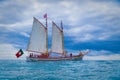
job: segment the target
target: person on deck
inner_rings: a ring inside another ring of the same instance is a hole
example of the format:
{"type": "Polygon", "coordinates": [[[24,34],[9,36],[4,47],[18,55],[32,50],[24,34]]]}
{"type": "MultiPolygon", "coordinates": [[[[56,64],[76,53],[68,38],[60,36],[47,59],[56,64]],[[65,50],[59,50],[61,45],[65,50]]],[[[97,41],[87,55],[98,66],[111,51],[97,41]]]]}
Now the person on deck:
{"type": "Polygon", "coordinates": [[[70,53],[70,57],[72,58],[72,53],[70,53]]]}
{"type": "Polygon", "coordinates": [[[80,51],[79,56],[83,56],[83,53],[81,52],[80,51]]]}
{"type": "Polygon", "coordinates": [[[33,52],[32,54],[31,52],[29,57],[32,57],[33,56],[33,52]]]}
{"type": "Polygon", "coordinates": [[[30,58],[31,56],[31,52],[29,56],[30,58]]]}

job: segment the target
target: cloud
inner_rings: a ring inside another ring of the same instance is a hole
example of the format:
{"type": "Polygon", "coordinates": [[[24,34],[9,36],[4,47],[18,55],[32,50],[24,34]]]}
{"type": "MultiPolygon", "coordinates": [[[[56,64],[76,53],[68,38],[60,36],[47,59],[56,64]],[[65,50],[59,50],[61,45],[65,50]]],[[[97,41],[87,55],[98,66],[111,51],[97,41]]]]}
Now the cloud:
{"type": "Polygon", "coordinates": [[[17,30],[21,30],[21,29],[25,31],[25,30],[23,29],[28,28],[32,25],[32,19],[30,20],[26,20],[21,22],[17,22],[9,24],[2,24],[1,22],[0,27],[2,27],[16,31],[14,30],[16,29],[17,30]]]}
{"type": "Polygon", "coordinates": [[[102,50],[99,51],[95,50],[90,50],[90,54],[89,52],[88,54],[84,56],[83,60],[120,60],[120,54],[119,53],[115,53],[110,51],[102,50]]]}
{"type": "Polygon", "coordinates": [[[19,33],[24,36],[29,38],[31,36],[27,34],[28,33],[23,32],[19,33]]]}
{"type": "MultiPolygon", "coordinates": [[[[86,55],[93,56],[98,56],[105,55],[109,55],[113,54],[113,53],[113,52],[105,50],[98,50],[100,51],[94,50],[90,50],[90,53],[86,55]]],[[[114,54],[118,54],[119,53],[114,53],[114,54]]]]}
{"type": "Polygon", "coordinates": [[[12,59],[16,59],[17,60],[21,59],[25,59],[25,58],[27,54],[26,53],[19,58],[17,59],[15,55],[18,51],[20,49],[15,48],[16,45],[8,44],[0,44],[0,59],[9,59],[7,60],[12,59]]]}
{"type": "Polygon", "coordinates": [[[105,56],[106,55],[98,56],[85,56],[84,55],[83,60],[120,60],[120,54],[111,54],[113,55],[109,55],[105,56]]]}
{"type": "MultiPolygon", "coordinates": [[[[2,33],[4,34],[11,32],[9,33],[15,33],[16,35],[16,33],[21,35],[25,37],[29,37],[29,36],[28,32],[29,34],[32,26],[32,20],[28,20],[28,21],[21,22],[17,22],[12,24],[0,24],[0,28],[1,28],[0,32],[4,32],[2,33]],[[5,31],[2,30],[3,28],[4,30],[5,31]]],[[[5,37],[4,35],[3,37],[5,37]]],[[[8,35],[9,35],[9,34],[8,33],[8,35]]]]}
{"type": "Polygon", "coordinates": [[[17,49],[14,48],[13,45],[9,44],[0,44],[0,59],[11,59],[15,58],[15,54],[17,50],[17,49]]]}
{"type": "Polygon", "coordinates": [[[79,42],[82,41],[82,42],[91,40],[95,40],[99,39],[97,38],[100,34],[96,37],[95,37],[94,33],[96,32],[100,32],[98,31],[102,29],[101,28],[97,26],[89,25],[85,24],[87,25],[76,27],[75,27],[65,30],[66,35],[68,36],[75,37],[73,38],[75,42],[79,42]]]}

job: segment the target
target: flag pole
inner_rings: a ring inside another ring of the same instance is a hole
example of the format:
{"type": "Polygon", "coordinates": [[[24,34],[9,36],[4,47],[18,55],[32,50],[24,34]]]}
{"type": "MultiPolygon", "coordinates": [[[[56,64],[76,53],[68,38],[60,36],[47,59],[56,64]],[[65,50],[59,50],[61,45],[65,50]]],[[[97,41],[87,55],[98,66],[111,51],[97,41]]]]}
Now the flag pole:
{"type": "Polygon", "coordinates": [[[63,28],[62,19],[61,21],[61,28],[63,32],[63,28]]]}
{"type": "Polygon", "coordinates": [[[47,16],[46,19],[46,27],[48,27],[47,22],[47,16]]]}
{"type": "Polygon", "coordinates": [[[46,29],[48,27],[47,22],[47,13],[45,13],[43,17],[46,19],[46,29]]]}

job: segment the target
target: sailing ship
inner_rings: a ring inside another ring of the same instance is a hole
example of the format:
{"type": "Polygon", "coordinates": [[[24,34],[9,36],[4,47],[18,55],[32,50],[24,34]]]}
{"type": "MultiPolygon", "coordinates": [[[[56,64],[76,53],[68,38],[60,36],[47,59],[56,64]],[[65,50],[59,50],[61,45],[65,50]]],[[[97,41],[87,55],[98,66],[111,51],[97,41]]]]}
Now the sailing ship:
{"type": "Polygon", "coordinates": [[[46,18],[46,26],[42,24],[39,20],[34,17],[33,20],[33,24],[31,33],[29,42],[27,50],[29,52],[29,56],[27,56],[27,61],[51,61],[66,60],[82,60],[83,56],[84,56],[83,52],[81,52],[77,55],[72,55],[72,53],[68,55],[67,56],[67,52],[64,49],[64,34],[62,22],[61,20],[61,27],[58,27],[55,22],[52,22],[52,42],[50,51],[48,51],[48,34],[47,19],[47,14],[43,17],[46,18]],[[58,54],[61,56],[50,56],[53,54],[58,54]]]}

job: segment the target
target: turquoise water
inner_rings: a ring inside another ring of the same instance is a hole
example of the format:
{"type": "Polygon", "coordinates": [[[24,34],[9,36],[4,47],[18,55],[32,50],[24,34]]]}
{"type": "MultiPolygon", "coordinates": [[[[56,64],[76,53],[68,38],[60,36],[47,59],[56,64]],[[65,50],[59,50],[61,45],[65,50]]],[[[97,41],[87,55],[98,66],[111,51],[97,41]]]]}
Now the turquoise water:
{"type": "Polygon", "coordinates": [[[20,60],[0,60],[0,80],[120,80],[120,61],[89,61],[85,60],[81,61],[63,61],[47,62],[28,62],[20,60]]]}

